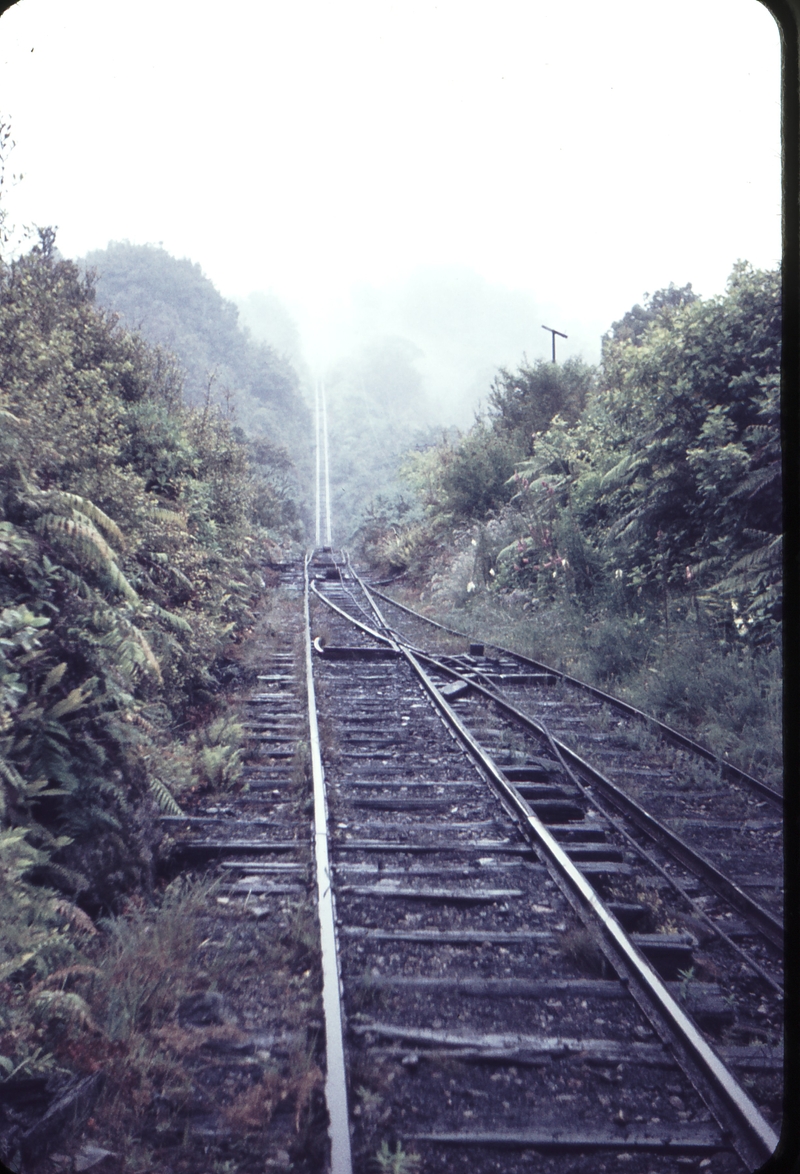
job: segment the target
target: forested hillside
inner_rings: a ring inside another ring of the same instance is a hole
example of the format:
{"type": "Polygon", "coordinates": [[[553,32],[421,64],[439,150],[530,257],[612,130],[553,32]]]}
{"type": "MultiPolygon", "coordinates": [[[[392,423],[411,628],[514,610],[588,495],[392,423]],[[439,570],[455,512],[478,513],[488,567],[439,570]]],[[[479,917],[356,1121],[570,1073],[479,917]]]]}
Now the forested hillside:
{"type": "Polygon", "coordinates": [[[176,356],[184,372],[183,393],[187,403],[197,406],[209,402],[222,405],[251,444],[253,461],[273,493],[286,506],[280,521],[290,521],[295,502],[307,492],[311,463],[311,419],[297,373],[289,361],[271,347],[250,337],[240,326],[238,308],[222,296],[196,263],[177,259],[160,247],[117,242],[88,254],[83,263],[96,277],[95,287],[97,303],[118,314],[124,326],[176,356]]]}
{"type": "Polygon", "coordinates": [[[460,611],[460,624],[511,625],[515,638],[570,669],[627,693],[639,703],[695,730],[753,770],[776,771],[780,762],[781,502],[779,404],[780,278],[739,263],[723,296],[701,300],[688,288],[662,290],[614,324],[603,341],[602,363],[596,371],[575,360],[559,366],[541,362],[497,374],[486,413],[465,436],[412,455],[405,468],[417,515],[372,530],[364,549],[387,573],[403,573],[414,598],[432,599],[439,612],[460,611]]]}
{"type": "Polygon", "coordinates": [[[426,447],[442,432],[431,424],[420,375],[415,365],[418,354],[414,345],[404,338],[383,338],[363,348],[361,352],[335,363],[326,380],[329,424],[332,510],[337,542],[347,544],[357,532],[370,529],[387,514],[404,510],[407,490],[398,474],[405,455],[412,446],[426,447]]]}
{"type": "MultiPolygon", "coordinates": [[[[4,931],[0,949],[0,1077],[43,1077],[56,1083],[104,1066],[109,1078],[107,1108],[122,1094],[152,1100],[154,1040],[144,1044],[137,1031],[158,1026],[165,973],[152,967],[179,962],[153,955],[133,987],[123,973],[157,933],[143,913],[168,845],[157,825],[158,811],[176,812],[185,794],[200,789],[229,787],[237,778],[242,731],[224,704],[224,691],[247,677],[239,655],[264,596],[263,559],[296,548],[296,527],[282,522],[252,461],[254,451],[218,403],[186,404],[182,371],[171,356],[123,329],[95,303],[93,280],[57,253],[51,230],[42,230],[38,244],[14,262],[0,264],[0,905],[4,931]],[[100,934],[96,918],[111,917],[100,934]]],[[[163,907],[177,934],[180,902],[173,895],[163,907]]],[[[125,1109],[114,1111],[123,1132],[125,1109]]]]}

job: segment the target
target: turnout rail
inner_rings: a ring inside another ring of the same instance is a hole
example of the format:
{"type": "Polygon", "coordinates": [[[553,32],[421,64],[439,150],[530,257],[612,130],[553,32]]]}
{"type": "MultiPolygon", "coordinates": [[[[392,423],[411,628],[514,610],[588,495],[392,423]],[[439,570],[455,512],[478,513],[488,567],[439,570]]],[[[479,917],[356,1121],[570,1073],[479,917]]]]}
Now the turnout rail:
{"type": "MultiPolygon", "coordinates": [[[[552,671],[509,656],[415,648],[392,612],[392,626],[342,555],[323,547],[307,562],[307,657],[315,790],[317,869],[325,966],[329,1104],[334,1174],[374,1169],[376,1153],[408,1170],[462,1170],[466,1147],[472,1171],[563,1170],[604,1170],[623,1160],[634,1174],[673,1170],[679,1162],[718,1173],[756,1168],[777,1146],[781,1084],[781,963],[779,910],[755,899],[734,877],[630,793],[554,734],[564,701],[552,671]],[[537,720],[511,689],[542,689],[548,721],[537,720]]],[[[769,892],[778,870],[765,862],[756,895],[769,892]]]]}

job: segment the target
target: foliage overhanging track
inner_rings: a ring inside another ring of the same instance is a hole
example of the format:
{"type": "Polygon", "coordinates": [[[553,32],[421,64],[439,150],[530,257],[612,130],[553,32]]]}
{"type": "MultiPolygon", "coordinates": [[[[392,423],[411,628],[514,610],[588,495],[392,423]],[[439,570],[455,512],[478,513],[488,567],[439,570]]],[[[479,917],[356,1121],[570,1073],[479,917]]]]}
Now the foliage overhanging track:
{"type": "MultiPolygon", "coordinates": [[[[560,785],[564,774],[563,765],[545,738],[536,764],[517,769],[517,786],[508,780],[514,768],[499,769],[492,755],[487,755],[444,698],[452,677],[426,675],[413,652],[401,648],[388,632],[380,613],[373,612],[373,624],[364,624],[364,612],[372,606],[367,594],[361,603],[359,583],[347,570],[341,579],[342,563],[329,552],[316,558],[315,578],[311,585],[312,595],[328,604],[339,610],[321,612],[315,601],[314,621],[317,625],[315,671],[321,675],[323,727],[328,729],[330,765],[327,794],[332,805],[334,876],[338,886],[340,915],[339,936],[344,948],[342,966],[348,1022],[352,1093],[354,1064],[360,1074],[369,1070],[376,1051],[390,1060],[399,1060],[400,1072],[416,1073],[423,1052],[428,1065],[442,1062],[442,1052],[456,1067],[463,1063],[469,1037],[472,1062],[489,1063],[490,1037],[478,1033],[466,1038],[462,1025],[475,1009],[455,1014],[461,1032],[442,1031],[435,1025],[442,1022],[437,1010],[450,1015],[452,1003],[477,992],[473,980],[463,974],[464,957],[483,935],[492,941],[515,941],[515,945],[500,946],[503,955],[520,949],[518,938],[536,939],[538,931],[530,931],[530,913],[526,927],[515,935],[487,929],[486,920],[470,933],[463,926],[457,931],[443,929],[449,917],[476,898],[483,906],[481,916],[501,921],[521,915],[515,903],[521,892],[496,889],[479,895],[469,890],[423,889],[422,876],[436,875],[441,881],[447,874],[472,878],[502,871],[500,862],[504,851],[511,858],[501,866],[523,868],[526,882],[531,883],[534,868],[550,871],[549,884],[557,878],[562,897],[574,906],[571,916],[579,915],[591,923],[598,914],[603,920],[601,949],[607,962],[628,979],[641,1005],[647,1008],[648,1019],[679,1054],[687,1049],[694,1057],[685,1057],[687,1067],[719,1119],[729,1121],[731,1105],[739,1124],[729,1125],[746,1162],[763,1160],[776,1141],[770,1127],[711,1049],[701,1033],[685,1022],[684,1012],[624,932],[615,916],[603,912],[603,903],[587,880],[587,874],[598,881],[624,878],[633,869],[604,845],[608,831],[592,812],[576,816],[560,785]],[[483,785],[481,803],[494,802],[494,819],[452,823],[452,813],[462,811],[464,789],[477,785],[464,779],[467,770],[462,759],[455,779],[452,770],[438,781],[430,776],[449,760],[439,752],[431,757],[434,741],[430,720],[432,703],[476,759],[480,774],[493,782],[496,792],[483,785]],[[430,1029],[401,1023],[363,1024],[365,1016],[353,1002],[359,986],[373,998],[390,997],[397,1006],[428,993],[428,1013],[434,1012],[430,1029]],[[474,838],[487,835],[486,827],[497,826],[498,803],[505,821],[513,820],[513,836],[500,848],[497,841],[481,844],[474,838]],[[427,704],[405,698],[398,677],[413,669],[427,693],[427,704]],[[382,910],[390,908],[406,910],[403,922],[416,926],[421,918],[429,929],[386,929],[382,910]],[[385,949],[390,954],[377,956],[377,965],[355,978],[352,967],[352,953],[360,948],[362,955],[385,949]],[[422,709],[428,721],[427,739],[428,753],[418,750],[419,735],[415,735],[415,709],[422,709]],[[520,828],[533,838],[546,863],[535,865],[533,852],[527,860],[519,855],[526,841],[520,837],[520,828]],[[375,885],[342,885],[342,878],[356,874],[379,883],[375,885]],[[424,822],[423,811],[448,811],[434,824],[424,822]],[[473,872],[474,860],[461,859],[484,852],[483,871],[473,872]],[[392,714],[388,704],[400,689],[400,714],[392,714]],[[403,1056],[397,1056],[397,1044],[412,1048],[403,1066],[403,1056]],[[395,1040],[395,1049],[377,1047],[380,1039],[395,1040]],[[419,862],[433,859],[442,863],[422,869],[419,862]],[[364,807],[376,818],[378,812],[389,813],[379,819],[363,817],[364,807]],[[355,920],[372,919],[377,925],[352,924],[355,920]],[[341,645],[331,644],[331,632],[343,640],[341,645]],[[454,959],[455,941],[460,943],[462,955],[454,959]],[[528,783],[523,785],[520,771],[528,769],[528,783]],[[445,962],[440,955],[447,947],[452,952],[445,962]],[[399,875],[408,880],[408,888],[398,879],[399,875]],[[676,1042],[676,1031],[682,1035],[683,1043],[676,1042]],[[698,1059],[706,1074],[697,1072],[698,1059]],[[350,624],[360,624],[356,634],[350,624]],[[547,770],[541,765],[549,759],[547,770]]],[[[590,1151],[612,1147],[613,1133],[585,1131],[581,1141],[573,1125],[570,1144],[563,1129],[528,1131],[517,1129],[494,1131],[451,1129],[424,1131],[399,1121],[393,1127],[394,1138],[428,1140],[434,1169],[449,1169],[445,1155],[447,1146],[484,1143],[489,1146],[538,1146],[564,1152],[571,1147],[590,1151]]],[[[536,984],[530,975],[542,973],[540,961],[527,957],[520,968],[521,958],[510,959],[515,964],[491,973],[491,962],[482,990],[491,996],[482,1015],[502,1019],[497,1003],[502,982],[512,984],[505,988],[505,1011],[509,1012],[508,993],[519,989],[513,983],[521,981],[529,999],[536,984]],[[519,978],[507,978],[505,973],[519,969],[519,978]]],[[[664,973],[675,967],[677,961],[688,959],[683,985],[691,985],[692,938],[686,935],[639,933],[638,941],[664,973]]],[[[375,1090],[361,1084],[362,1104],[355,1108],[361,1114],[355,1138],[357,1152],[363,1152],[375,1090]]],[[[510,1060],[507,1034],[492,1035],[494,1061],[501,1067],[492,1075],[502,1082],[510,1060]]],[[[655,1138],[634,1137],[629,1128],[625,1142],[632,1153],[643,1153],[647,1146],[659,1150],[655,1138]]],[[[643,905],[616,901],[618,919],[642,915],[643,905]]],[[[460,681],[450,690],[453,707],[459,704],[458,693],[477,692],[473,683],[460,681]]],[[[541,999],[554,982],[553,969],[546,970],[537,987],[541,999]]],[[[551,892],[530,903],[530,908],[553,912],[551,892]]],[[[523,1008],[536,1021],[536,1003],[523,1008]]],[[[721,1147],[707,1138],[704,1144],[713,1150],[721,1147]]],[[[473,1089],[471,1094],[482,1099],[487,1093],[473,1089]]],[[[648,1119],[654,1129],[661,1119],[657,1117],[648,1119]]],[[[548,938],[548,932],[539,930],[538,938],[548,938]]],[[[711,984],[698,983],[707,994],[711,984]]],[[[563,932],[567,929],[563,922],[554,928],[563,932]]],[[[691,1145],[703,1147],[696,1135],[691,1145]]],[[[737,1049],[726,1049],[729,1059],[737,1049]]],[[[528,1091],[538,1101],[540,1092],[528,1091]]],[[[472,1118],[477,1114],[471,1109],[465,1116],[472,1118]]],[[[540,914],[533,921],[548,921],[540,914]]],[[[520,1047],[514,1053],[519,1063],[520,1047]]],[[[483,964],[475,960],[476,969],[483,964]]]]}

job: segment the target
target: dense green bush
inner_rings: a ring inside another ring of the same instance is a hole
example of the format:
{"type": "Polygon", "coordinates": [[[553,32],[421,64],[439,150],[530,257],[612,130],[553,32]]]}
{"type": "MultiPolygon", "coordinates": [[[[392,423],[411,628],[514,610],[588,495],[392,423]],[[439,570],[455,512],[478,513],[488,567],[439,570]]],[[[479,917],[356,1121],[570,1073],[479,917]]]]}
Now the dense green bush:
{"type": "MultiPolygon", "coordinates": [[[[247,450],[221,408],[208,401],[192,409],[182,402],[180,372],[171,358],[121,329],[95,305],[92,279],[56,253],[49,229],[30,252],[0,269],[0,410],[4,421],[0,448],[0,768],[6,825],[27,828],[27,842],[43,855],[31,874],[91,908],[112,909],[125,891],[149,887],[158,839],[153,818],[158,805],[174,810],[178,792],[210,775],[199,750],[187,742],[200,715],[212,718],[214,698],[232,665],[225,652],[251,622],[261,586],[253,554],[267,537],[256,520],[266,512],[263,486],[251,471],[247,450]],[[184,744],[171,733],[175,724],[186,730],[184,744]]],[[[227,751],[216,749],[226,760],[210,772],[229,781],[236,766],[227,751]]]]}
{"type": "MultiPolygon", "coordinates": [[[[281,541],[293,543],[299,528],[286,450],[261,437],[255,450],[221,405],[208,398],[193,407],[184,403],[181,372],[174,358],[126,331],[95,303],[93,279],[55,251],[54,234],[46,229],[30,252],[0,266],[0,907],[5,931],[0,949],[0,1078],[87,1069],[89,1047],[120,1067],[122,1085],[130,1072],[108,1042],[122,1038],[114,1020],[129,1011],[116,1005],[129,989],[121,981],[152,965],[143,943],[159,944],[143,912],[133,964],[112,932],[109,947],[92,920],[148,904],[162,848],[159,811],[175,813],[190,790],[232,787],[241,771],[242,728],[218,701],[239,671],[235,647],[252,625],[264,591],[258,562],[281,541]],[[102,985],[112,967],[114,989],[102,985]]],[[[172,940],[161,947],[175,966],[172,940]]]]}
{"type": "Polygon", "coordinates": [[[734,268],[724,295],[702,300],[688,288],[661,290],[614,324],[604,339],[601,369],[594,371],[580,363],[522,365],[518,372],[501,371],[493,387],[489,413],[465,436],[411,455],[405,470],[417,502],[410,502],[411,525],[396,519],[383,535],[373,534],[370,549],[378,566],[404,571],[444,615],[454,605],[485,621],[481,636],[507,624],[517,646],[535,647],[540,658],[630,695],[637,703],[703,735],[714,747],[774,776],[780,764],[781,492],[779,405],[781,316],[779,272],[760,272],[741,262],[734,268]],[[499,485],[500,471],[510,459],[515,466],[506,485],[499,485]]]}

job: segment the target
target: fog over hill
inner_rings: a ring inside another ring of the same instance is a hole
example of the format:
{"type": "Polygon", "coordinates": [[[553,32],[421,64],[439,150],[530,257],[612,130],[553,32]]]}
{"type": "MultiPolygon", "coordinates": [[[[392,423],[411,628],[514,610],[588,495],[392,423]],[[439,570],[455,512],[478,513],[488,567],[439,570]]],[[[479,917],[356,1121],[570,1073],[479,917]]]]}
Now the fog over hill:
{"type": "Polygon", "coordinates": [[[312,367],[317,375],[326,378],[347,361],[390,340],[403,340],[422,383],[414,408],[419,423],[467,427],[480,403],[485,401],[494,375],[500,366],[517,366],[526,353],[530,360],[550,355],[550,335],[541,329],[543,322],[570,335],[568,340],[559,340],[559,359],[579,354],[592,363],[599,359],[601,333],[609,326],[603,320],[568,322],[545,300],[488,280],[470,268],[455,265],[419,267],[403,279],[379,286],[360,284],[325,316],[284,304],[275,294],[253,293],[237,300],[242,320],[256,337],[288,356],[297,369],[312,367]]]}

